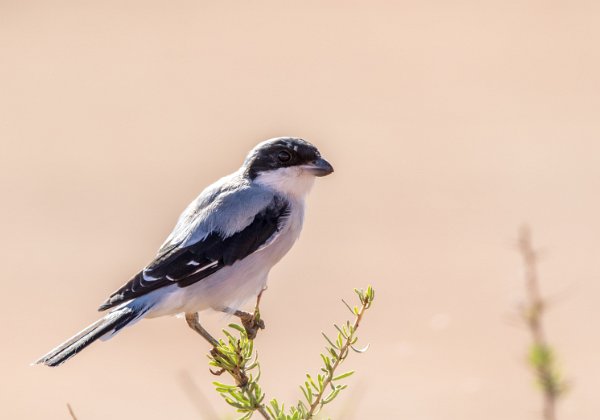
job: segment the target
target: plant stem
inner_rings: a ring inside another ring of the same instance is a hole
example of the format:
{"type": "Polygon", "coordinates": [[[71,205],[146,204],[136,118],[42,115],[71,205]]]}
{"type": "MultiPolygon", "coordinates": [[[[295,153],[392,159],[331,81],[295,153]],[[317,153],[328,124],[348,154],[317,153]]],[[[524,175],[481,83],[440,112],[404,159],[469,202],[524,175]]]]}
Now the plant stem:
{"type": "Polygon", "coordinates": [[[68,402],[67,404],[67,408],[70,415],[72,419],[73,420],[77,420],[77,418],[70,404],[68,402]]]}
{"type": "MultiPolygon", "coordinates": [[[[530,231],[526,226],[521,229],[519,240],[519,248],[524,261],[525,271],[525,279],[527,291],[527,297],[528,301],[523,315],[532,335],[533,344],[537,349],[541,349],[549,354],[550,350],[546,340],[542,320],[545,309],[545,303],[541,295],[537,271],[538,254],[533,248],[531,241],[531,236],[530,231]]],[[[559,385],[556,380],[552,371],[553,367],[551,361],[535,364],[536,373],[541,384],[544,396],[543,416],[544,420],[556,420],[556,415],[555,411],[556,403],[560,393],[559,385]]]]}
{"type": "Polygon", "coordinates": [[[260,404],[262,405],[257,406],[256,409],[263,417],[263,418],[267,420],[271,420],[271,418],[265,409],[264,405],[260,404]]]}
{"type": "MultiPolygon", "coordinates": [[[[244,366],[238,366],[233,372],[229,372],[236,382],[236,383],[242,390],[249,400],[253,400],[254,396],[249,388],[249,379],[245,372],[244,366]]],[[[267,412],[263,404],[258,403],[254,408],[267,420],[271,420],[271,418],[267,412]]],[[[243,360],[241,353],[241,350],[238,346],[238,360],[243,360]]]]}
{"type": "Polygon", "coordinates": [[[367,301],[363,301],[360,309],[357,314],[353,325],[343,345],[340,349],[332,368],[327,374],[323,382],[322,391],[319,392],[310,407],[306,417],[307,419],[311,419],[317,413],[321,406],[321,402],[325,391],[332,381],[336,370],[340,364],[346,357],[353,342],[355,332],[359,326],[363,315],[369,304],[367,301]]]}

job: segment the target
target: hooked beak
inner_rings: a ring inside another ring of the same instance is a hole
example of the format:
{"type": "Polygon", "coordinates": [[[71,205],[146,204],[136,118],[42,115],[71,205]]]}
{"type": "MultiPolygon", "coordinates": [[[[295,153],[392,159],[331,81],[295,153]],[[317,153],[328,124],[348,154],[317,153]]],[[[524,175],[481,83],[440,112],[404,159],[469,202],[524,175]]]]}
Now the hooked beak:
{"type": "Polygon", "coordinates": [[[324,159],[320,158],[308,164],[303,166],[303,168],[315,176],[320,177],[325,176],[331,174],[334,170],[331,164],[324,159]]]}

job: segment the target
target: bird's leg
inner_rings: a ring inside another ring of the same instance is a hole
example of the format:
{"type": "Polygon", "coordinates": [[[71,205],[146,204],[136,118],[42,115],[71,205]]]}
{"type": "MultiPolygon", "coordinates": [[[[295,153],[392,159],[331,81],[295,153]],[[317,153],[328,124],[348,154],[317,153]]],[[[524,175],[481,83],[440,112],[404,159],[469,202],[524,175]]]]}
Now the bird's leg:
{"type": "Polygon", "coordinates": [[[217,340],[205,329],[202,326],[199,322],[198,316],[198,312],[191,312],[189,313],[185,313],[185,318],[188,326],[199,334],[206,340],[214,347],[216,348],[219,344],[217,340]]]}
{"type": "Polygon", "coordinates": [[[266,286],[258,295],[254,313],[249,313],[244,311],[238,310],[233,311],[231,308],[226,308],[224,311],[232,314],[239,317],[246,331],[248,338],[252,340],[256,337],[259,329],[265,329],[265,322],[261,319],[259,306],[261,298],[263,293],[266,289],[266,286]]]}

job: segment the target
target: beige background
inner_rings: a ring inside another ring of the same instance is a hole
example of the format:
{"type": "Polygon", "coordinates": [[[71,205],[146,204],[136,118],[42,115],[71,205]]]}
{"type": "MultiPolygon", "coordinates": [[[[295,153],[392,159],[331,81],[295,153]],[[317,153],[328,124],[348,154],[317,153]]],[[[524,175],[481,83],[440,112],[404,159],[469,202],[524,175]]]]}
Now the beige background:
{"type": "MultiPolygon", "coordinates": [[[[337,169],[333,176],[319,180],[311,196],[303,238],[273,273],[263,309],[268,328],[257,340],[267,395],[295,402],[304,373],[318,369],[321,332],[346,316],[339,297],[352,298],[351,288],[373,283],[380,294],[363,327],[362,342],[372,344],[369,352],[348,361],[358,371],[349,390],[326,413],[336,418],[391,418],[421,420],[539,419],[539,398],[523,359],[529,336],[517,324],[513,313],[523,294],[520,261],[514,247],[519,224],[529,222],[546,258],[541,267],[544,291],[554,299],[547,326],[573,388],[560,408],[561,419],[597,419],[600,406],[600,332],[598,325],[600,226],[600,8],[597,1],[296,1],[239,2],[167,1],[29,2],[4,0],[0,2],[0,125],[2,329],[0,417],[8,419],[66,419],[69,401],[81,419],[208,419],[231,412],[213,391],[205,360],[206,345],[176,317],[145,321],[107,343],[97,344],[59,369],[29,368],[28,363],[96,318],[95,306],[153,256],[183,207],[206,185],[239,165],[248,149],[262,139],[282,135],[298,135],[313,141],[337,169]],[[181,372],[188,372],[201,391],[192,401],[182,387],[181,372]]],[[[208,317],[215,332],[226,322],[219,317],[208,317]]]]}

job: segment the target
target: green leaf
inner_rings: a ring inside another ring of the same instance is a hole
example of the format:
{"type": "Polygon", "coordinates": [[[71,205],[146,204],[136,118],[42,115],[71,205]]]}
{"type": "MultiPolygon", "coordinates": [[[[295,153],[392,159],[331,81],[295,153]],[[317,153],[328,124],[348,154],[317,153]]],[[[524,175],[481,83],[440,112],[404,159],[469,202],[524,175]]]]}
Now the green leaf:
{"type": "Polygon", "coordinates": [[[324,332],[321,332],[321,333],[328,343],[333,347],[337,349],[338,348],[340,348],[335,344],[334,344],[324,332]]]}
{"type": "Polygon", "coordinates": [[[244,335],[246,334],[246,329],[241,326],[237,324],[233,323],[228,325],[230,326],[229,327],[238,331],[244,335]]]}
{"type": "Polygon", "coordinates": [[[348,377],[354,374],[356,372],[354,371],[349,371],[345,373],[344,373],[333,378],[332,377],[332,381],[337,381],[348,377]]]}
{"type": "Polygon", "coordinates": [[[311,374],[308,374],[306,375],[310,383],[314,389],[318,392],[319,392],[319,389],[314,381],[310,375],[311,374]]]}
{"type": "Polygon", "coordinates": [[[551,365],[553,362],[553,354],[552,350],[549,346],[537,344],[533,344],[530,350],[529,357],[530,363],[535,367],[539,368],[539,367],[551,365]]]}
{"type": "Polygon", "coordinates": [[[354,310],[343,298],[342,300],[342,301],[344,304],[353,315],[356,315],[356,311],[355,313],[356,307],[354,307],[354,310]]]}

